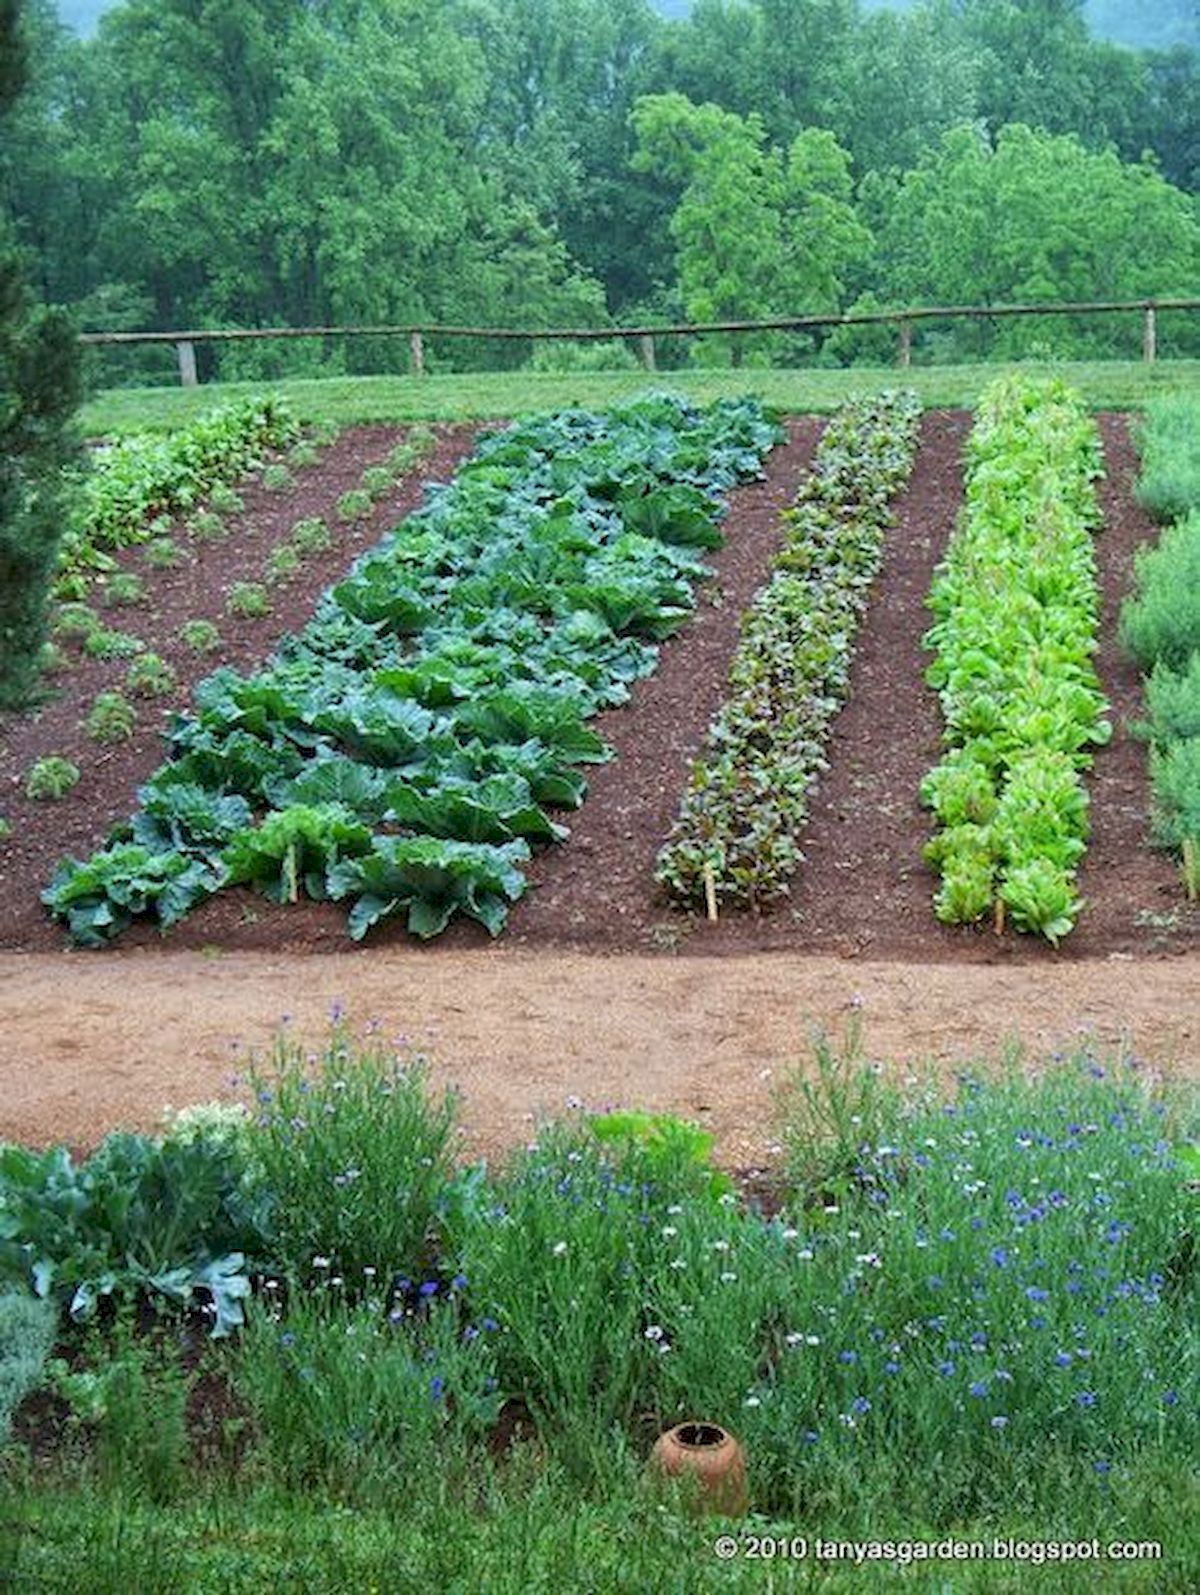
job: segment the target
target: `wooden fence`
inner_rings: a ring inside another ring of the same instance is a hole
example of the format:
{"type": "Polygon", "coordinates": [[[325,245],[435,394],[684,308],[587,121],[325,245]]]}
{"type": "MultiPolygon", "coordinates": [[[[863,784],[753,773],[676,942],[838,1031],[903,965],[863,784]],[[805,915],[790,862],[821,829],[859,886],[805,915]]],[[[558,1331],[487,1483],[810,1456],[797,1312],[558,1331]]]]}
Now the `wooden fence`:
{"type": "Polygon", "coordinates": [[[643,366],[656,370],[656,338],[717,334],[737,336],[761,333],[889,324],[897,328],[897,364],[902,368],[911,365],[913,326],[923,321],[959,319],[978,320],[1035,316],[1138,314],[1142,325],[1142,360],[1153,363],[1157,356],[1157,316],[1159,311],[1194,311],[1200,308],[1200,298],[1169,298],[1120,301],[1018,305],[913,307],[894,310],[774,318],[763,320],[574,329],[500,328],[425,325],[337,326],[170,331],[84,332],[79,341],[92,346],[171,343],[176,348],[182,385],[197,385],[196,344],[232,341],[323,337],[400,337],[409,339],[410,369],[415,376],[425,374],[425,339],[483,338],[496,340],[561,341],[627,340],[636,344],[643,366]]]}

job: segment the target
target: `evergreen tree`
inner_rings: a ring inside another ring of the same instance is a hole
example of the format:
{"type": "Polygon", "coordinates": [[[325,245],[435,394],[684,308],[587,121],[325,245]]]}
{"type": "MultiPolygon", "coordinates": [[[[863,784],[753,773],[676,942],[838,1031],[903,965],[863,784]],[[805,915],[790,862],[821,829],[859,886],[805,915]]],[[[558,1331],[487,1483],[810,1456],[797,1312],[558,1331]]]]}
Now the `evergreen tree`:
{"type": "MultiPolygon", "coordinates": [[[[37,681],[39,651],[45,639],[47,599],[54,572],[65,515],[64,471],[77,451],[71,421],[80,399],[80,353],[71,321],[65,312],[39,305],[29,287],[24,260],[10,233],[0,233],[0,707],[13,708],[29,700],[37,681]]],[[[0,0],[0,133],[23,84],[25,55],[19,0],[0,0]]]]}

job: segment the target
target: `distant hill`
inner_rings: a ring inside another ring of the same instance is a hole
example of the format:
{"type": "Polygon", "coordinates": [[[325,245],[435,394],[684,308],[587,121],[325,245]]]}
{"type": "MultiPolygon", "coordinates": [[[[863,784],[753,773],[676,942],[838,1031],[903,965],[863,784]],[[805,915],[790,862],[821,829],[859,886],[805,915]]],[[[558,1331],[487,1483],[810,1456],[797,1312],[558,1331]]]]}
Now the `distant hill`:
{"type": "MultiPolygon", "coordinates": [[[[1181,43],[1200,49],[1200,24],[1197,5],[1191,0],[1088,0],[1085,9],[1094,32],[1099,36],[1135,47],[1165,48],[1181,43]]],[[[116,0],[58,0],[58,11],[64,22],[85,36],[94,30],[98,17],[114,4],[116,0]]],[[[664,18],[685,18],[692,10],[692,0],[650,0],[664,18]]],[[[863,0],[867,8],[909,9],[915,0],[863,0]]]]}

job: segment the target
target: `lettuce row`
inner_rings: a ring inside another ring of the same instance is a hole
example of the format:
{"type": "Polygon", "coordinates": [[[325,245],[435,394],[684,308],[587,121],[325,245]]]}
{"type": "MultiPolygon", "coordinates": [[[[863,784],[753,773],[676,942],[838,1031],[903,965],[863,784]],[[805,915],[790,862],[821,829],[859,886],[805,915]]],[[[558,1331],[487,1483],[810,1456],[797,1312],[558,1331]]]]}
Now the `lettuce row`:
{"type": "Polygon", "coordinates": [[[921,411],[915,396],[907,392],[847,403],[824,431],[812,473],[784,518],[785,542],[771,577],[746,614],[732,670],[730,694],[711,725],[703,751],[693,763],[678,819],[658,857],[655,879],[682,903],[702,903],[709,881],[717,899],[756,907],[787,893],[789,878],[802,858],[797,839],[805,820],[809,790],[822,769],[829,726],[846,695],[854,636],[880,562],[885,531],[891,520],[889,502],[911,474],[921,411]]]}
{"type": "Polygon", "coordinates": [[[142,914],[168,925],[222,886],[248,884],[275,900],[351,899],[349,931],[358,938],[382,918],[402,915],[413,934],[434,936],[459,912],[497,932],[526,883],[521,868],[534,845],[560,840],[568,833],[547,811],[578,807],[587,788],[578,766],[607,759],[611,752],[585,721],[600,709],[627,702],[631,684],[655,668],[658,641],[675,631],[692,607],[694,582],[709,572],[701,553],[720,544],[721,497],[733,484],[761,473],[763,456],[782,434],[753,400],[723,401],[703,411],[673,396],[649,396],[602,416],[572,411],[519,424],[484,440],[450,485],[430,486],[424,503],[320,599],[314,618],[252,676],[221,668],[196,688],[194,712],[173,723],[170,759],[140,791],[140,812],[92,860],[64,860],[42,899],[81,945],[102,946],[142,914]]]}
{"type": "Polygon", "coordinates": [[[1112,736],[1094,668],[1099,608],[1092,533],[1099,517],[1093,480],[1102,473],[1098,432],[1077,396],[1060,383],[1006,377],[985,390],[967,447],[966,502],[960,525],[935,575],[928,602],[936,620],[923,642],[937,653],[924,678],[940,695],[948,752],[922,783],[921,796],[941,828],[925,849],[925,858],[942,876],[934,907],[940,920],[951,923],[975,921],[993,909],[999,929],[1007,920],[1056,944],[1072,929],[1081,905],[1075,890],[1075,871],[1088,837],[1088,805],[1081,774],[1092,764],[1092,749],[1112,736]]]}

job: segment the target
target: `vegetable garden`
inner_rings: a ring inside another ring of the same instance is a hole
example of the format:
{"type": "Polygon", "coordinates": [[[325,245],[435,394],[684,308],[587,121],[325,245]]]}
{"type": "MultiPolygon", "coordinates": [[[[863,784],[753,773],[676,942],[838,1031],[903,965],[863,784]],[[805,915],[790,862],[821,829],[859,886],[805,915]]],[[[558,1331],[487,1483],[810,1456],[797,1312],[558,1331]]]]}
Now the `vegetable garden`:
{"type": "MultiPolygon", "coordinates": [[[[988,391],[966,441],[965,511],[945,468],[964,440],[959,419],[921,416],[911,395],[848,402],[822,432],[792,423],[792,438],[754,401],[721,400],[705,410],[661,394],[604,413],[560,412],[470,439],[366,434],[355,487],[328,475],[329,435],[308,436],[271,400],[224,411],[172,437],[118,445],[91,476],[86,517],[65,544],[49,669],[65,671],[60,702],[5,730],[8,892],[0,922],[4,945],[51,945],[54,934],[37,902],[84,948],[167,930],[178,945],[342,945],[331,903],[346,904],[350,938],[498,936],[630,947],[871,949],[946,958],[1037,956],[1033,934],[1084,952],[1147,950],[1168,929],[1184,945],[1195,918],[1135,806],[1111,801],[1138,761],[1136,672],[1102,607],[1131,588],[1130,555],[1151,529],[1115,482],[1100,488],[1101,432],[1064,388],[1010,379],[988,391]],[[880,835],[866,880],[846,879],[825,838],[847,812],[838,779],[856,764],[854,713],[907,693],[921,725],[866,729],[877,790],[852,811],[854,845],[880,835]],[[164,633],[179,606],[150,607],[141,636],[113,626],[96,604],[140,618],[182,563],[227,574],[222,621],[195,617],[164,633]],[[69,717],[74,663],[101,685],[79,723],[113,769],[100,802],[69,717]],[[258,581],[243,557],[256,532],[239,485],[280,506],[258,581]],[[906,679],[871,683],[872,661],[913,649],[906,679]],[[920,546],[927,568],[897,593],[893,568],[920,546]],[[450,478],[416,494],[431,447],[450,478]],[[858,626],[864,625],[864,683],[851,691],[858,626]],[[231,623],[250,635],[232,654],[221,633],[231,623]],[[150,728],[136,700],[170,704],[150,728]]],[[[1154,828],[1196,872],[1187,793],[1154,828]]],[[[1152,754],[1158,785],[1187,786],[1194,742],[1169,754],[1158,740],[1152,754]]],[[[1108,450],[1127,448],[1114,420],[1102,418],[1108,450]]]]}

